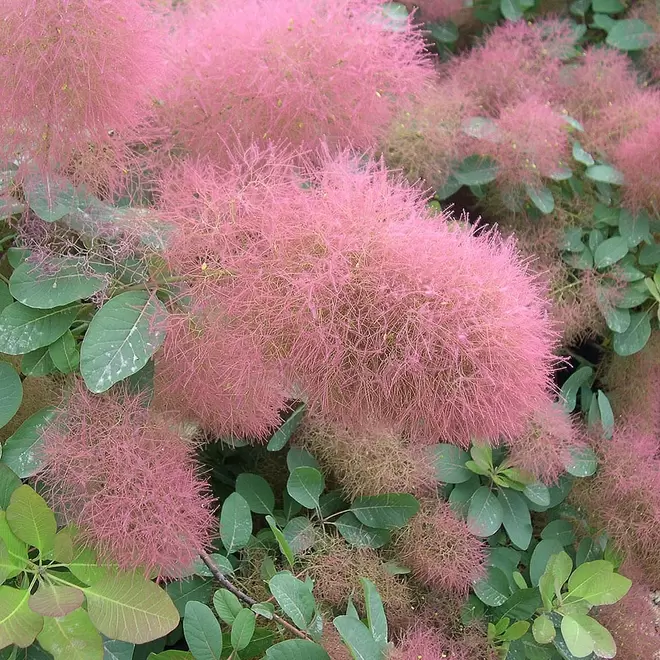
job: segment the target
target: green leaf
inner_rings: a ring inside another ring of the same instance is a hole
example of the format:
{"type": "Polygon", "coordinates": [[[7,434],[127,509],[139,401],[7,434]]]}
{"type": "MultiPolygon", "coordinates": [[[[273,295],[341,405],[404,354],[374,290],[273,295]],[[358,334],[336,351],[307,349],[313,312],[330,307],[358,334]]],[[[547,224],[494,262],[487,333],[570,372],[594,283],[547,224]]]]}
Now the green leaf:
{"type": "Polygon", "coordinates": [[[384,529],[376,529],[363,525],[352,512],[347,512],[338,518],[334,523],[338,531],[346,540],[350,544],[357,547],[379,548],[387,544],[390,539],[390,534],[388,530],[384,529]]]}
{"type": "Polygon", "coordinates": [[[550,522],[541,532],[541,538],[544,540],[554,539],[558,541],[564,546],[571,545],[575,539],[575,536],[572,524],[566,520],[558,519],[550,522]]]}
{"type": "Polygon", "coordinates": [[[297,406],[293,412],[274,434],[269,441],[266,447],[268,451],[277,451],[282,449],[286,444],[301,421],[307,406],[304,403],[297,406]]]}
{"type": "Polygon", "coordinates": [[[211,596],[213,585],[212,581],[204,579],[200,577],[193,577],[188,579],[171,582],[166,587],[167,594],[169,595],[178,611],[180,616],[183,617],[185,612],[185,606],[189,601],[194,600],[204,602],[208,602],[211,596]]]}
{"type": "Polygon", "coordinates": [[[625,6],[618,0],[592,0],[592,6],[595,13],[615,14],[621,12],[625,10],[625,6]]]}
{"type": "Polygon", "coordinates": [[[483,537],[487,537],[497,532],[501,525],[503,520],[503,510],[501,504],[493,492],[486,486],[482,486],[475,492],[470,501],[467,518],[468,530],[477,536],[483,537]]]}
{"type": "Polygon", "coordinates": [[[313,509],[319,507],[319,498],[324,489],[325,485],[323,476],[320,471],[312,467],[302,466],[294,469],[291,473],[287,482],[287,491],[292,498],[308,509],[313,509]]]}
{"type": "Polygon", "coordinates": [[[38,411],[25,420],[17,430],[8,438],[3,447],[2,456],[2,462],[10,468],[19,477],[23,479],[33,476],[41,466],[40,450],[43,437],[43,431],[55,416],[55,408],[47,407],[38,411]]]}
{"type": "Polygon", "coordinates": [[[49,223],[58,221],[68,214],[73,212],[78,206],[86,203],[84,194],[80,195],[69,181],[62,177],[45,174],[45,176],[33,175],[26,179],[24,184],[26,197],[32,211],[41,219],[49,223]]]}
{"type": "Polygon", "coordinates": [[[532,585],[537,586],[548,565],[550,559],[553,555],[557,555],[563,552],[563,545],[555,538],[542,540],[535,547],[531,557],[530,566],[530,578],[532,585]]]}
{"type": "Polygon", "coordinates": [[[172,631],[179,624],[179,612],[166,592],[157,585],[138,574],[126,573],[110,574],[84,590],[86,597],[89,616],[97,629],[107,637],[137,644],[145,643],[166,635],[172,631]]]}
{"type": "Polygon", "coordinates": [[[544,506],[549,506],[550,502],[550,494],[546,485],[540,482],[535,482],[535,483],[527,485],[523,491],[523,495],[528,498],[532,502],[544,506]]]}
{"type": "Polygon", "coordinates": [[[595,474],[597,467],[597,459],[593,450],[587,446],[573,447],[569,448],[570,460],[565,466],[566,471],[570,474],[577,477],[587,477],[595,474]]]}
{"type": "Polygon", "coordinates": [[[21,364],[21,370],[23,374],[36,377],[43,376],[54,373],[58,370],[53,362],[49,352],[49,347],[42,347],[26,354],[22,357],[21,364]]]}
{"type": "Polygon", "coordinates": [[[314,456],[306,450],[299,447],[291,447],[287,453],[287,466],[290,472],[292,472],[299,467],[310,467],[320,469],[320,465],[314,456]]]}
{"type": "Polygon", "coordinates": [[[495,180],[497,175],[497,165],[491,158],[483,158],[477,155],[472,155],[463,160],[454,173],[455,179],[463,185],[472,186],[484,185],[495,180]]]}
{"type": "Polygon", "coordinates": [[[575,141],[573,144],[572,153],[574,159],[588,167],[593,166],[595,162],[591,154],[584,150],[579,142],[575,141]]]}
{"type": "Polygon", "coordinates": [[[299,639],[291,639],[274,645],[267,649],[265,658],[268,660],[331,660],[330,657],[322,647],[310,641],[299,639]]]}
{"type": "Polygon", "coordinates": [[[441,443],[429,448],[429,454],[431,455],[437,480],[443,483],[459,484],[467,481],[471,478],[472,474],[465,466],[466,461],[470,460],[470,455],[466,452],[455,445],[441,443]]]}
{"type": "Polygon", "coordinates": [[[216,591],[213,596],[213,605],[220,619],[228,625],[232,625],[238,614],[243,608],[243,606],[235,595],[226,589],[222,588],[216,591]]]}
{"type": "Polygon", "coordinates": [[[594,653],[601,658],[614,658],[616,654],[616,645],[612,636],[608,630],[593,618],[582,614],[573,614],[572,619],[592,638],[594,649],[594,653]]]}
{"type": "Polygon", "coordinates": [[[642,20],[638,19],[627,19],[617,21],[615,25],[610,29],[605,42],[610,46],[626,51],[632,51],[645,49],[655,44],[658,40],[658,36],[654,31],[652,27],[642,20]]]}
{"type": "Polygon", "coordinates": [[[587,168],[585,174],[588,178],[598,182],[616,185],[622,185],[624,182],[624,177],[622,173],[610,165],[593,165],[587,168]]]}
{"type": "Polygon", "coordinates": [[[565,382],[561,389],[561,395],[565,402],[565,407],[568,412],[572,412],[576,406],[576,400],[577,394],[581,386],[590,382],[594,374],[593,368],[589,366],[583,366],[576,370],[565,382]]]}
{"type": "Polygon", "coordinates": [[[21,590],[6,586],[0,586],[0,649],[13,644],[22,648],[26,648],[30,646],[43,627],[44,620],[42,616],[29,609],[28,602],[30,594],[28,590],[21,590]]]}
{"type": "Polygon", "coordinates": [[[279,529],[275,520],[272,516],[266,516],[266,520],[277,541],[282,553],[286,558],[290,566],[293,566],[295,561],[294,553],[282,531],[279,529]]]}
{"type": "Polygon", "coordinates": [[[528,548],[532,537],[532,526],[529,510],[522,496],[510,489],[501,489],[497,497],[502,509],[502,523],[512,543],[524,551],[528,548]]]}
{"type": "Polygon", "coordinates": [[[542,614],[535,619],[532,625],[532,632],[535,640],[541,644],[547,644],[552,642],[556,634],[554,625],[546,615],[542,614]]]}
{"type": "Polygon", "coordinates": [[[268,514],[272,515],[275,507],[275,496],[268,482],[259,475],[248,473],[241,473],[236,480],[236,492],[243,497],[252,512],[259,514],[268,514]]]}
{"type": "Polygon", "coordinates": [[[106,286],[106,277],[101,273],[88,273],[89,269],[81,259],[53,257],[41,264],[34,264],[24,261],[14,271],[9,282],[10,291],[15,299],[30,308],[43,309],[49,309],[66,305],[81,300],[88,299],[106,286]]]}
{"type": "Polygon", "coordinates": [[[517,622],[508,627],[504,633],[501,637],[503,641],[514,641],[519,639],[526,634],[530,627],[530,623],[527,621],[517,621],[517,622]]]}
{"type": "Polygon", "coordinates": [[[74,372],[78,368],[80,361],[80,352],[73,334],[68,331],[48,347],[48,352],[53,363],[59,371],[66,374],[74,372]]]}
{"type": "Polygon", "coordinates": [[[629,248],[636,247],[650,236],[650,220],[648,214],[642,213],[635,215],[625,209],[621,209],[619,221],[619,231],[621,235],[626,238],[629,248]]]}
{"type": "Polygon", "coordinates": [[[265,618],[269,620],[272,620],[275,609],[273,604],[269,602],[255,603],[251,608],[256,614],[265,618]]]}
{"type": "Polygon", "coordinates": [[[581,600],[585,600],[590,604],[596,606],[613,604],[625,596],[631,587],[632,582],[624,576],[613,572],[613,565],[609,562],[602,559],[582,564],[575,569],[568,582],[568,594],[565,601],[571,603],[581,600]]]}
{"type": "Polygon", "coordinates": [[[570,616],[563,616],[561,623],[561,631],[565,642],[569,650],[575,657],[580,658],[589,656],[594,650],[594,643],[588,631],[582,627],[576,619],[570,616]]]}
{"type": "Polygon", "coordinates": [[[91,621],[87,612],[80,608],[61,617],[56,618],[46,617],[44,621],[43,628],[36,639],[42,648],[53,656],[54,660],[103,660],[104,656],[103,640],[91,621]]]}
{"type": "Polygon", "coordinates": [[[183,622],[184,636],[190,650],[196,660],[220,660],[223,646],[222,632],[219,624],[210,608],[202,602],[190,601],[186,604],[183,622]]]}
{"type": "Polygon", "coordinates": [[[476,474],[472,474],[471,480],[455,485],[450,494],[448,500],[449,505],[456,514],[464,518],[467,518],[470,502],[474,494],[482,484],[476,474]]]}
{"type": "Polygon", "coordinates": [[[0,281],[0,312],[6,307],[14,302],[14,300],[9,291],[9,287],[7,285],[4,281],[0,281]]]}
{"type": "MultiPolygon", "coordinates": [[[[544,214],[548,214],[552,213],[555,207],[554,199],[551,190],[546,187],[536,188],[527,184],[525,187],[527,194],[535,206],[544,214]]],[[[503,2],[508,1],[516,1],[514,0],[503,0],[503,2]]]]}
{"type": "Polygon", "coordinates": [[[14,416],[20,407],[22,401],[23,393],[22,383],[19,376],[9,363],[5,362],[0,362],[0,427],[5,426],[14,416]]]}
{"type": "Polygon", "coordinates": [[[516,590],[504,604],[494,609],[492,612],[493,617],[497,618],[508,617],[515,620],[528,620],[541,604],[541,598],[538,589],[534,588],[516,590]]]}
{"type": "Polygon", "coordinates": [[[461,188],[463,184],[458,181],[453,175],[450,175],[445,182],[444,185],[436,190],[436,197],[440,200],[445,200],[453,195],[461,188]]]}
{"type": "Polygon", "coordinates": [[[368,579],[360,577],[360,582],[363,588],[365,596],[365,604],[369,629],[375,641],[385,647],[388,641],[388,627],[385,613],[382,601],[375,584],[368,579]]]}
{"type": "Polygon", "coordinates": [[[28,560],[27,546],[16,537],[7,526],[5,518],[5,513],[3,510],[0,514],[0,584],[18,575],[26,568],[28,560]]]}
{"type": "Polygon", "coordinates": [[[544,572],[539,581],[539,589],[545,608],[549,611],[552,607],[552,602],[555,597],[560,598],[561,594],[561,589],[569,577],[573,568],[573,563],[571,558],[566,552],[562,551],[558,553],[551,555],[548,560],[544,572]]]}
{"type": "Polygon", "coordinates": [[[242,496],[234,491],[223,503],[220,518],[220,536],[226,551],[230,554],[246,546],[250,539],[253,527],[251,514],[249,505],[242,496]]]}
{"type": "Polygon", "coordinates": [[[651,326],[649,312],[636,312],[631,314],[631,322],[629,327],[624,333],[614,333],[613,346],[615,352],[621,356],[629,356],[642,350],[649,340],[651,333],[651,326]]]}
{"type": "Polygon", "coordinates": [[[626,239],[620,236],[614,236],[602,242],[596,249],[594,253],[594,263],[597,268],[602,268],[610,266],[623,258],[628,252],[628,243],[626,239]]]}
{"type": "Polygon", "coordinates": [[[431,23],[426,26],[434,40],[442,44],[453,44],[458,40],[459,34],[458,27],[450,21],[439,23],[431,23]]]}
{"type": "Polygon", "coordinates": [[[473,591],[482,602],[487,605],[493,607],[504,604],[511,594],[511,589],[506,575],[498,568],[490,566],[486,576],[475,582],[472,587],[473,591]]]}
{"type": "Polygon", "coordinates": [[[167,315],[166,309],[158,299],[147,292],[137,291],[128,291],[113,298],[104,304],[92,320],[82,343],[80,371],[87,386],[94,393],[104,392],[117,382],[141,370],[163,342],[165,335],[162,325],[167,315]]]}
{"type": "Polygon", "coordinates": [[[295,625],[304,630],[313,619],[316,607],[314,598],[308,585],[294,577],[290,572],[282,571],[273,576],[269,582],[269,589],[282,609],[295,625]]]}
{"type": "Polygon", "coordinates": [[[84,600],[84,594],[79,588],[56,585],[50,585],[42,583],[34,594],[30,596],[28,603],[31,610],[46,617],[63,617],[71,613],[82,605],[84,600]]]}
{"type": "Polygon", "coordinates": [[[231,640],[232,646],[235,651],[240,651],[247,647],[251,640],[254,634],[256,623],[256,615],[249,609],[243,608],[237,615],[231,629],[231,640]]]}
{"type": "Polygon", "coordinates": [[[351,510],[361,523],[370,527],[381,529],[394,529],[402,527],[419,511],[420,504],[412,495],[405,493],[397,493],[373,496],[367,496],[356,498],[351,505],[351,510]]]}
{"type": "Polygon", "coordinates": [[[520,20],[523,16],[523,12],[522,8],[519,3],[519,0],[500,0],[500,9],[502,14],[507,20],[512,21],[516,21],[520,20]]]}
{"type": "Polygon", "coordinates": [[[17,302],[9,305],[0,313],[0,351],[12,355],[23,355],[39,348],[47,346],[55,341],[65,333],[79,312],[79,306],[61,307],[44,310],[29,308],[17,302]]]}
{"type": "Polygon", "coordinates": [[[5,511],[9,504],[12,493],[21,485],[21,480],[11,468],[3,462],[0,465],[0,509],[5,511]]]}
{"type": "Polygon", "coordinates": [[[358,660],[382,660],[383,656],[383,650],[380,644],[376,642],[368,628],[359,620],[347,615],[343,615],[335,618],[333,624],[339,633],[341,638],[351,652],[354,658],[358,660]]]}
{"type": "MultiPolygon", "coordinates": [[[[72,546],[72,558],[64,562],[64,558],[59,554],[58,547],[58,539],[56,536],[55,551],[55,559],[67,564],[68,568],[75,577],[89,585],[92,585],[108,576],[108,570],[104,565],[98,566],[96,555],[92,549],[84,546],[72,546]]],[[[65,531],[71,534],[70,530],[60,530],[58,537],[65,531]]]]}
{"type": "Polygon", "coordinates": [[[650,295],[648,289],[644,281],[633,281],[627,285],[623,291],[623,295],[617,299],[617,306],[626,309],[630,309],[639,305],[649,299],[650,295]]]}
{"type": "Polygon", "coordinates": [[[639,264],[643,266],[654,265],[660,263],[660,245],[653,243],[642,246],[638,258],[639,264]]]}
{"type": "MultiPolygon", "coordinates": [[[[224,575],[230,575],[234,572],[234,568],[227,557],[218,553],[211,553],[209,556],[219,569],[224,575]]],[[[202,559],[198,558],[194,564],[195,574],[204,577],[212,577],[213,575],[210,569],[206,565],[202,559]]]]}
{"type": "Polygon", "coordinates": [[[315,527],[308,517],[303,516],[294,518],[287,523],[283,530],[283,534],[294,554],[298,555],[303,553],[313,546],[317,538],[317,532],[315,527]]]}
{"type": "Polygon", "coordinates": [[[132,660],[135,647],[135,645],[117,640],[103,639],[104,655],[104,660],[132,660]]]}
{"type": "Polygon", "coordinates": [[[597,396],[598,405],[602,424],[605,437],[608,439],[612,438],[614,423],[614,414],[608,398],[605,393],[599,390],[597,396]]]}
{"type": "Polygon", "coordinates": [[[43,498],[27,485],[23,485],[16,489],[12,494],[9,506],[6,511],[7,522],[13,532],[19,539],[36,548],[44,555],[53,550],[57,528],[55,516],[43,498]]]}
{"type": "Polygon", "coordinates": [[[470,450],[471,457],[478,467],[481,468],[487,475],[493,468],[493,458],[492,449],[487,445],[474,443],[470,450]]]}
{"type": "Polygon", "coordinates": [[[593,268],[593,255],[591,250],[585,246],[583,250],[577,253],[562,254],[562,259],[573,268],[581,270],[589,270],[593,268]]]}

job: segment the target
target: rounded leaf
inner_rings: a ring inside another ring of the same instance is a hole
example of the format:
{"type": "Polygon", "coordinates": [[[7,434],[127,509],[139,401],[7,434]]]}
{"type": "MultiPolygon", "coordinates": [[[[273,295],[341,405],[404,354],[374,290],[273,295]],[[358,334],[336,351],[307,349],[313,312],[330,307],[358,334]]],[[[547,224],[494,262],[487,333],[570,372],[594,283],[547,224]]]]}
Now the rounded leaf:
{"type": "Polygon", "coordinates": [[[162,327],[168,311],[154,295],[140,291],[130,291],[121,294],[106,302],[94,316],[82,342],[80,370],[87,387],[94,393],[105,392],[114,384],[141,370],[164,341],[165,333],[162,327]]]}
{"type": "Polygon", "coordinates": [[[275,496],[268,482],[262,477],[258,475],[249,473],[242,473],[237,477],[235,488],[236,492],[240,494],[248,504],[252,512],[259,514],[272,514],[275,506],[275,496]]]}
{"type": "Polygon", "coordinates": [[[240,651],[248,646],[254,634],[256,623],[256,614],[249,609],[243,608],[237,615],[232,625],[231,632],[231,642],[232,646],[235,651],[240,651]]]}
{"type": "Polygon", "coordinates": [[[429,452],[432,457],[436,478],[443,483],[459,484],[467,481],[472,477],[472,472],[465,467],[465,463],[470,459],[470,455],[465,451],[454,445],[442,443],[429,448],[429,452]]]}
{"type": "Polygon", "coordinates": [[[402,527],[419,511],[420,504],[412,495],[405,493],[397,493],[373,496],[367,496],[356,498],[351,505],[351,510],[359,520],[365,525],[379,529],[394,529],[402,527]]]}
{"type": "Polygon", "coordinates": [[[3,447],[2,460],[19,478],[24,479],[34,475],[41,466],[40,452],[43,431],[55,416],[55,408],[47,407],[38,411],[25,420],[17,430],[8,438],[3,447]]]}
{"type": "Polygon", "coordinates": [[[597,459],[593,450],[587,446],[581,447],[573,447],[569,449],[570,461],[564,466],[568,473],[577,477],[586,477],[591,476],[596,472],[597,466],[597,459]]]}
{"type": "Polygon", "coordinates": [[[504,604],[511,594],[511,589],[507,578],[503,571],[492,566],[489,566],[487,575],[473,584],[473,591],[484,604],[494,607],[504,604]]]}
{"type": "Polygon", "coordinates": [[[497,498],[502,507],[502,522],[507,533],[512,543],[517,547],[523,550],[528,549],[532,536],[532,527],[530,513],[523,497],[515,491],[510,489],[501,489],[497,498]]]}
{"type": "Polygon", "coordinates": [[[628,252],[628,242],[623,236],[615,236],[605,240],[599,244],[594,253],[594,263],[597,268],[603,268],[612,265],[625,257],[628,252]]]}
{"type": "Polygon", "coordinates": [[[482,486],[473,494],[471,498],[467,516],[467,522],[469,530],[477,536],[483,537],[487,537],[497,532],[501,525],[503,520],[503,510],[501,504],[493,492],[486,486],[482,486]]]}
{"type": "Polygon", "coordinates": [[[349,544],[359,547],[380,548],[389,542],[390,538],[390,532],[386,529],[375,529],[362,524],[355,515],[355,514],[349,511],[338,518],[334,524],[339,532],[349,544]]]}
{"type": "Polygon", "coordinates": [[[322,647],[310,641],[301,639],[291,639],[274,645],[267,649],[265,658],[268,660],[331,660],[330,657],[322,647]]]}
{"type": "Polygon", "coordinates": [[[58,618],[45,617],[42,630],[37,637],[40,646],[53,656],[54,660],[103,660],[104,656],[103,640],[91,621],[87,612],[80,608],[58,618]]]}
{"type": "Polygon", "coordinates": [[[0,427],[5,426],[14,416],[20,407],[22,401],[23,393],[22,383],[19,376],[10,364],[4,362],[0,362],[0,427]]]}
{"type": "Polygon", "coordinates": [[[315,614],[316,604],[310,588],[307,584],[294,577],[290,572],[282,571],[273,576],[268,583],[270,591],[284,612],[294,623],[299,628],[306,629],[315,614]]]}
{"type": "Polygon", "coordinates": [[[232,493],[224,502],[222,506],[220,520],[220,536],[224,546],[229,554],[246,546],[250,539],[253,527],[251,514],[249,505],[243,497],[237,493],[232,493]]]}
{"type": "Polygon", "coordinates": [[[208,606],[200,602],[190,601],[186,604],[183,625],[184,635],[189,648],[196,660],[220,660],[223,646],[222,632],[219,623],[208,606]]]}
{"type": "Polygon", "coordinates": [[[613,346],[616,353],[621,356],[629,356],[642,350],[649,340],[651,333],[651,325],[649,311],[644,312],[636,312],[631,314],[631,319],[630,324],[626,331],[622,333],[614,333],[613,346]]]}
{"type": "Polygon", "coordinates": [[[44,622],[44,618],[30,609],[28,605],[28,601],[30,594],[27,589],[21,590],[6,586],[0,586],[0,649],[13,644],[22,648],[29,647],[42,629],[44,622]]]}
{"type": "Polygon", "coordinates": [[[46,584],[42,583],[39,587],[36,592],[31,595],[28,603],[31,610],[47,617],[62,617],[72,612],[81,606],[84,600],[84,594],[80,589],[73,587],[46,584]]]}
{"type": "Polygon", "coordinates": [[[324,489],[325,485],[323,476],[320,471],[313,467],[303,466],[295,468],[291,473],[287,482],[287,491],[291,497],[305,507],[311,509],[319,507],[319,498],[324,489]]]}
{"type": "Polygon", "coordinates": [[[548,644],[554,639],[556,634],[554,625],[546,615],[539,615],[534,621],[532,625],[532,633],[536,641],[540,644],[548,644]]]}
{"type": "Polygon", "coordinates": [[[16,489],[12,494],[6,513],[7,522],[13,533],[21,540],[31,546],[38,548],[43,555],[53,550],[57,527],[54,514],[43,498],[28,485],[23,485],[16,489]]]}
{"type": "Polygon", "coordinates": [[[611,46],[620,50],[628,51],[641,50],[649,47],[656,43],[660,38],[651,26],[643,20],[636,19],[617,20],[609,31],[606,39],[606,43],[611,46]]]}

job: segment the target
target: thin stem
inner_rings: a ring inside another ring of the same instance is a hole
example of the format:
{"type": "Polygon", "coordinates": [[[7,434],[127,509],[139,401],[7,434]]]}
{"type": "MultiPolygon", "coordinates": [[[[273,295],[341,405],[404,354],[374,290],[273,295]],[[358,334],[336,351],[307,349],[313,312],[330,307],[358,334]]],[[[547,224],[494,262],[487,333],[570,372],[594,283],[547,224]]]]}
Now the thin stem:
{"type": "MultiPolygon", "coordinates": [[[[209,568],[214,578],[225,588],[236,596],[240,600],[250,606],[257,604],[257,601],[233,585],[220,570],[208,554],[204,551],[200,551],[200,556],[205,565],[209,568]]],[[[272,614],[272,618],[292,633],[301,638],[307,640],[312,641],[310,637],[303,631],[294,626],[276,614],[272,614]]]]}

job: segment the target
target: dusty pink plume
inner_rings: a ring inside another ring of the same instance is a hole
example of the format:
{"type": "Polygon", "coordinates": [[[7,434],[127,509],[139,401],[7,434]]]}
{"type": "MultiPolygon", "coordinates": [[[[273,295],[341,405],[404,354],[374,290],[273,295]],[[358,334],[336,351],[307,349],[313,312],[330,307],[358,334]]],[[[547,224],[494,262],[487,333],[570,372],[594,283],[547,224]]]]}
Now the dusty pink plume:
{"type": "Polygon", "coordinates": [[[446,218],[431,217],[420,194],[375,162],[362,162],[345,153],[334,159],[321,152],[322,168],[286,173],[276,152],[264,166],[263,154],[252,151],[230,171],[189,168],[169,200],[171,221],[183,228],[168,256],[173,271],[187,273],[194,307],[218,307],[286,370],[290,390],[302,394],[322,417],[353,428],[364,428],[376,421],[408,434],[415,442],[437,442],[440,438],[467,446],[472,438],[511,438],[524,429],[527,416],[545,399],[551,371],[554,337],[539,288],[511,244],[490,231],[477,235],[446,218]],[[200,232],[184,229],[199,226],[200,232]]]}
{"type": "Polygon", "coordinates": [[[450,637],[441,630],[419,624],[404,633],[396,646],[387,654],[387,660],[495,660],[496,656],[494,651],[488,647],[485,635],[481,636],[475,635],[473,631],[467,631],[465,635],[456,639],[450,637]]]}
{"type": "Polygon", "coordinates": [[[208,547],[217,525],[208,485],[198,477],[192,446],[178,434],[171,423],[149,411],[141,398],[121,392],[99,396],[91,394],[81,382],[77,382],[68,400],[63,402],[53,422],[44,432],[42,454],[43,466],[37,477],[45,486],[47,499],[64,520],[80,528],[80,541],[96,550],[101,558],[124,569],[142,569],[166,577],[178,577],[189,570],[199,551],[208,547]]]}
{"type": "Polygon", "coordinates": [[[265,140],[288,141],[297,146],[315,147],[323,137],[330,142],[350,143],[359,148],[372,148],[396,112],[427,85],[433,74],[432,63],[424,53],[423,35],[409,24],[400,32],[384,28],[380,0],[279,0],[275,1],[247,0],[238,3],[221,0],[207,11],[193,10],[178,24],[171,39],[171,82],[164,87],[161,121],[173,131],[175,143],[191,153],[211,155],[217,162],[224,162],[234,141],[265,140]]]}
{"type": "Polygon", "coordinates": [[[162,35],[153,20],[152,10],[141,0],[4,0],[0,5],[0,137],[5,157],[14,158],[17,153],[50,172],[71,167],[80,171],[80,162],[89,170],[88,177],[109,176],[105,169],[126,160],[125,141],[149,112],[150,94],[162,68],[160,46],[162,35]],[[94,168],[102,168],[98,175],[94,168]]]}

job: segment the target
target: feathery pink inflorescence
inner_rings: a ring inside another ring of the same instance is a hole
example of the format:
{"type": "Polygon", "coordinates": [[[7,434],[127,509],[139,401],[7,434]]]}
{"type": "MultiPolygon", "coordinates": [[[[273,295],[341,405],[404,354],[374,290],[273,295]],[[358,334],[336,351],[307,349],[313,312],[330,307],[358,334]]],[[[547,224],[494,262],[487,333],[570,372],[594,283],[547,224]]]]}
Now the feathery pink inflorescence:
{"type": "Polygon", "coordinates": [[[427,86],[433,75],[433,66],[425,54],[422,34],[409,23],[403,30],[395,31],[384,28],[379,0],[339,0],[330,3],[317,0],[279,0],[273,3],[248,0],[238,3],[222,0],[207,11],[190,11],[171,37],[171,82],[163,91],[162,122],[173,131],[175,142],[191,153],[208,155],[225,163],[227,147],[235,141],[264,140],[287,141],[297,146],[315,147],[321,139],[367,149],[373,147],[397,111],[427,86]]]}
{"type": "Polygon", "coordinates": [[[397,645],[387,655],[388,660],[442,660],[446,658],[453,660],[475,660],[471,653],[473,649],[467,648],[460,642],[449,638],[436,629],[418,626],[407,631],[397,645]]]}
{"type": "Polygon", "coordinates": [[[202,549],[208,546],[217,524],[207,483],[198,478],[192,446],[178,435],[171,422],[156,416],[145,407],[143,399],[126,393],[92,395],[81,382],[77,382],[73,391],[57,412],[55,420],[44,432],[42,454],[43,466],[37,478],[45,485],[48,501],[67,522],[80,528],[80,540],[94,549],[102,559],[125,569],[140,569],[157,572],[160,577],[176,577],[186,573],[202,549]]]}
{"type": "Polygon", "coordinates": [[[416,18],[420,18],[426,22],[434,22],[446,20],[456,15],[464,8],[464,4],[463,0],[406,0],[405,4],[409,11],[417,10],[416,18]]]}
{"type": "Polygon", "coordinates": [[[87,168],[96,167],[105,160],[120,162],[126,157],[124,140],[149,113],[149,96],[162,69],[160,47],[162,36],[153,20],[152,10],[139,0],[5,0],[0,5],[0,137],[8,156],[19,151],[48,171],[65,169],[80,156],[87,168]]]}
{"type": "Polygon", "coordinates": [[[583,446],[583,442],[579,439],[577,430],[561,404],[550,400],[535,411],[530,419],[527,430],[509,443],[509,463],[534,475],[538,479],[547,484],[555,482],[571,461],[571,449],[583,446]]]}
{"type": "Polygon", "coordinates": [[[541,187],[543,177],[548,177],[566,166],[570,156],[568,134],[568,126],[562,116],[553,110],[549,104],[533,96],[528,96],[525,100],[509,105],[502,109],[496,122],[497,134],[493,139],[482,139],[474,141],[473,150],[481,155],[494,157],[499,167],[498,180],[502,186],[513,186],[525,184],[535,187],[541,187]]]}
{"type": "Polygon", "coordinates": [[[262,439],[281,422],[278,412],[285,408],[286,398],[284,393],[282,376],[275,365],[267,362],[259,348],[251,341],[250,337],[231,325],[219,314],[193,317],[183,314],[170,315],[168,319],[167,337],[161,351],[156,355],[155,407],[185,421],[199,424],[204,430],[220,438],[238,437],[243,438],[262,439]]]}
{"type": "Polygon", "coordinates": [[[660,114],[643,127],[634,131],[623,139],[614,150],[612,160],[614,164],[624,175],[625,185],[623,191],[625,200],[628,206],[634,209],[646,208],[658,208],[660,204],[660,114]]]}
{"type": "Polygon", "coordinates": [[[187,274],[194,307],[207,305],[219,309],[252,336],[252,342],[283,365],[291,390],[304,393],[313,411],[333,422],[356,428],[378,422],[410,435],[415,442],[436,442],[441,438],[467,446],[473,436],[484,438],[513,437],[524,429],[526,417],[545,398],[551,369],[554,338],[540,292],[512,244],[487,231],[478,236],[443,217],[430,217],[420,194],[375,162],[362,162],[346,154],[333,159],[321,152],[321,169],[304,169],[283,178],[278,152],[266,157],[255,151],[246,153],[245,163],[229,171],[205,169],[201,174],[191,165],[175,186],[177,195],[164,194],[171,201],[169,219],[183,230],[167,256],[173,271],[187,274]],[[522,402],[518,394],[522,386],[527,394],[522,402]],[[279,184],[263,185],[280,177],[279,184]]]}
{"type": "Polygon", "coordinates": [[[594,528],[606,531],[624,555],[644,572],[646,579],[653,588],[660,588],[660,563],[657,550],[660,545],[660,462],[657,429],[653,432],[640,431],[643,425],[635,422],[635,418],[627,420],[616,428],[612,440],[602,440],[595,442],[599,461],[598,471],[593,478],[579,482],[572,491],[571,498],[583,511],[594,528]]]}
{"type": "Polygon", "coordinates": [[[398,553],[404,564],[410,568],[415,578],[430,589],[465,596],[473,583],[484,575],[485,547],[483,542],[469,531],[466,522],[457,517],[446,502],[432,501],[425,503],[401,534],[398,546],[398,553]]]}

